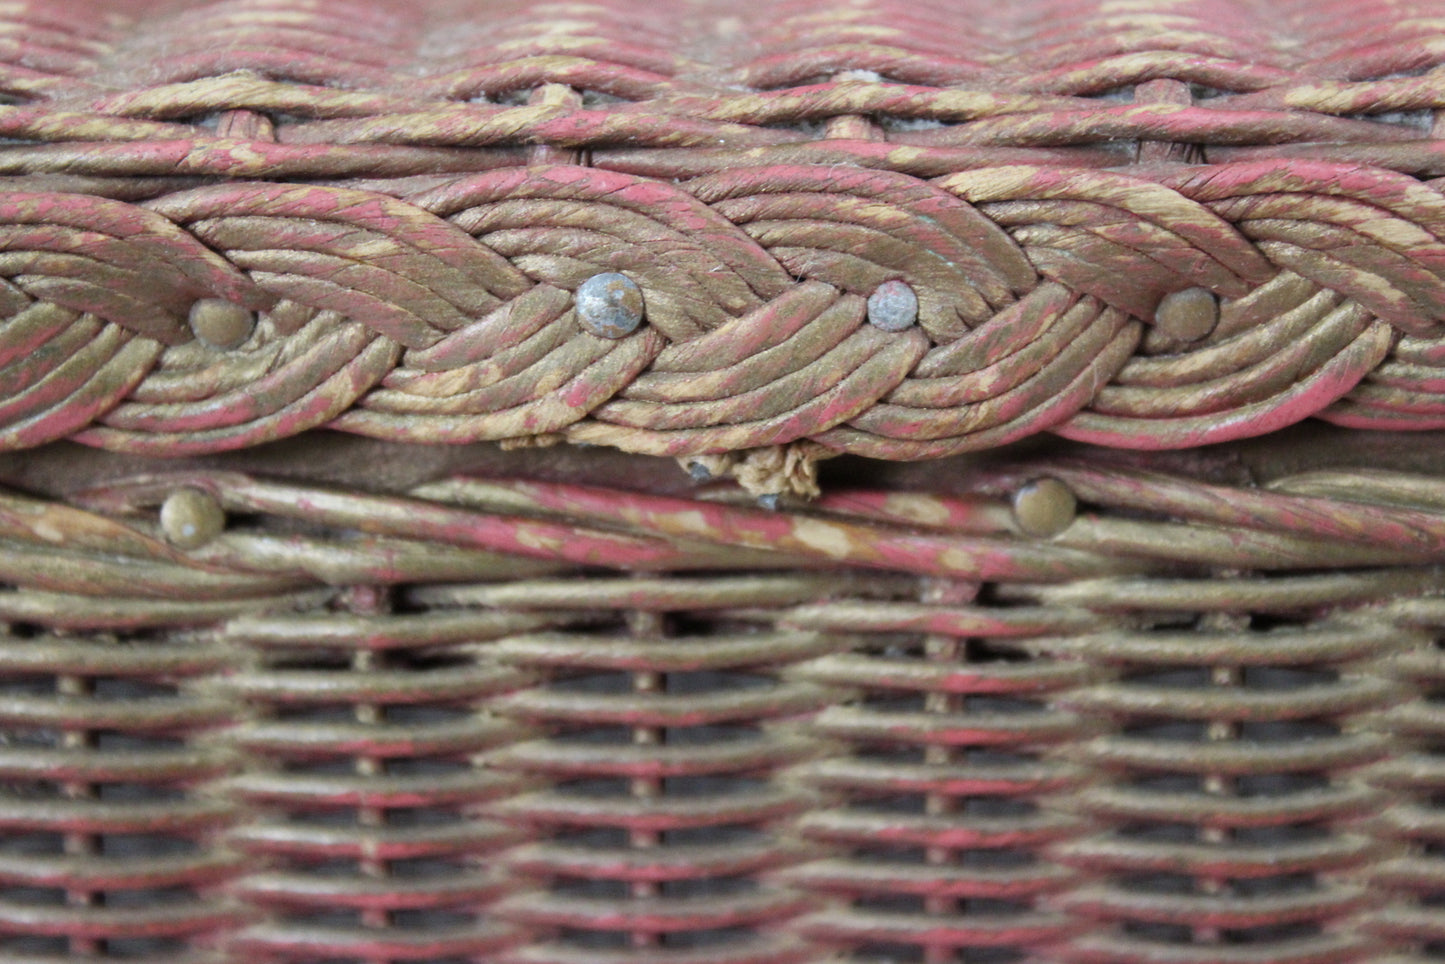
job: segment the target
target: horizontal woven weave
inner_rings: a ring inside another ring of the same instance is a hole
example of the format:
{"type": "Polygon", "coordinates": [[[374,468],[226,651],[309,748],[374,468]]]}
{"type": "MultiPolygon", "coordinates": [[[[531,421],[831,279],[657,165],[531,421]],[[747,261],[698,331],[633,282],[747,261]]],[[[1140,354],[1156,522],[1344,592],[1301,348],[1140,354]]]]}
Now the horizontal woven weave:
{"type": "Polygon", "coordinates": [[[782,446],[796,462],[835,452],[914,460],[991,447],[1043,431],[1113,446],[1174,449],[1264,433],[1312,416],[1363,429],[1445,427],[1445,201],[1432,177],[1444,172],[1436,126],[1445,25],[1432,4],[1195,3],[833,4],[469,4],[234,0],[161,15],[159,5],[33,2],[1,14],[0,123],[0,448],[26,448],[61,438],[153,456],[242,448],[321,426],[401,441],[548,443],[562,439],[685,458],[782,446]],[[646,308],[642,326],[616,339],[579,324],[574,295],[588,279],[613,272],[633,281],[646,308]],[[894,282],[918,307],[884,325],[866,301],[894,282]],[[207,338],[196,305],[232,320],[225,339],[207,338]]]}
{"type": "Polygon", "coordinates": [[[0,496],[0,958],[8,961],[144,960],[153,964],[544,964],[771,964],[962,961],[1127,964],[1417,964],[1438,959],[1445,934],[1442,792],[1445,505],[1435,476],[1362,469],[1295,473],[1258,488],[1094,459],[998,464],[960,473],[953,493],[838,489],[805,513],[551,481],[450,477],[382,494],[215,471],[107,480],[64,499],[0,496]]]}

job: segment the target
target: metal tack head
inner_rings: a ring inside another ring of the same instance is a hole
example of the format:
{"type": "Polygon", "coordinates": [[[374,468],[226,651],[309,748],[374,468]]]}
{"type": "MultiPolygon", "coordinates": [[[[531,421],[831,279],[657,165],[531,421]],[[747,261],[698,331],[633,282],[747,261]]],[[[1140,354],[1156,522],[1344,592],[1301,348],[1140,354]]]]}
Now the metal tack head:
{"type": "Polygon", "coordinates": [[[604,338],[619,339],[635,331],[643,321],[645,309],[643,294],[639,286],[624,274],[609,272],[592,276],[577,289],[575,297],[576,314],[579,322],[588,332],[604,338]]]}
{"type": "Polygon", "coordinates": [[[256,326],[256,317],[255,313],[235,303],[219,299],[204,299],[193,303],[189,311],[188,320],[192,332],[196,338],[209,347],[224,350],[236,348],[250,338],[256,326]]]}
{"type": "Polygon", "coordinates": [[[910,328],[917,322],[919,309],[918,299],[912,288],[903,281],[894,280],[882,283],[867,300],[867,310],[868,322],[883,331],[898,332],[910,328]]]}
{"type": "Polygon", "coordinates": [[[1019,527],[1025,534],[1036,537],[1047,538],[1063,532],[1075,519],[1077,508],[1076,497],[1066,484],[1054,478],[1046,477],[1027,482],[1015,492],[1012,505],[1015,519],[1019,527]]]}
{"type": "Polygon", "coordinates": [[[163,503],[160,512],[160,524],[167,541],[179,548],[188,550],[199,548],[212,540],[224,530],[226,522],[224,511],[215,498],[206,492],[191,488],[184,488],[171,493],[163,503]]]}

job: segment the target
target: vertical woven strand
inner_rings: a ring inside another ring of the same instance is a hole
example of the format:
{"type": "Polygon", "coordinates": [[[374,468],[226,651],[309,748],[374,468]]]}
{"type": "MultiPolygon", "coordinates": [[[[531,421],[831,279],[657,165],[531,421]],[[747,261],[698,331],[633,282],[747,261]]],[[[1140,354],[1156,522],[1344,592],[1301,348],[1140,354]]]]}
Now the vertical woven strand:
{"type": "Polygon", "coordinates": [[[1389,960],[1394,964],[1433,960],[1445,945],[1445,923],[1439,909],[1445,897],[1445,868],[1441,848],[1445,840],[1445,821],[1442,817],[1441,793],[1445,786],[1437,759],[1445,742],[1445,723],[1437,707],[1445,687],[1445,661],[1441,657],[1441,635],[1445,630],[1445,608],[1436,600],[1401,601],[1386,610],[1399,627],[1400,638],[1411,642],[1373,667],[1381,677],[1410,687],[1412,694],[1371,721],[1371,728],[1386,736],[1397,751],[1362,774],[1367,783],[1378,789],[1387,803],[1360,828],[1377,840],[1380,859],[1361,869],[1360,880],[1377,897],[1376,905],[1358,917],[1357,926],[1395,954],[1389,960]]]}
{"type": "Polygon", "coordinates": [[[1076,818],[1039,805],[1046,794],[1078,785],[1080,772],[1066,755],[1049,752],[1079,734],[1080,721],[1072,712],[1053,709],[1052,700],[1083,679],[1080,666],[1051,660],[1017,661],[1034,636],[1074,624],[1068,613],[997,613],[973,601],[976,585],[929,581],[922,590],[926,603],[836,603],[792,611],[783,618],[789,623],[832,632],[864,633],[850,651],[800,666],[801,677],[858,689],[861,698],[825,709],[813,726],[842,750],[799,769],[797,776],[834,800],[799,820],[799,833],[832,849],[830,858],[801,866],[788,875],[797,885],[829,898],[828,905],[795,926],[819,946],[841,951],[845,960],[914,959],[948,961],[979,956],[1004,960],[1055,945],[1074,929],[1068,917],[1048,908],[1049,895],[1067,885],[1070,875],[1041,854],[1046,845],[1078,836],[1085,828],[1076,818]]]}
{"type": "Polygon", "coordinates": [[[48,630],[41,624],[10,625],[0,642],[0,670],[6,745],[0,752],[0,880],[0,955],[10,959],[106,960],[140,956],[160,962],[204,959],[216,935],[236,925],[237,910],[214,890],[241,868],[219,844],[219,834],[234,817],[234,811],[207,792],[207,782],[228,776],[230,759],[205,733],[234,719],[234,707],[208,693],[203,681],[228,665],[208,639],[165,640],[138,633],[73,636],[48,630]]]}
{"type": "MultiPolygon", "coordinates": [[[[530,793],[501,803],[498,812],[534,840],[505,857],[513,873],[533,879],[538,888],[502,903],[498,912],[538,935],[515,959],[533,964],[655,960],[786,963],[803,959],[803,947],[769,932],[804,909],[799,897],[762,878],[799,857],[779,833],[788,818],[807,808],[808,797],[772,778],[779,767],[814,751],[787,721],[815,711],[828,700],[824,690],[778,678],[789,663],[818,652],[828,643],[807,633],[770,631],[757,614],[730,615],[730,597],[745,585],[763,589],[766,581],[651,576],[620,581],[579,579],[572,587],[519,584],[511,595],[512,604],[589,609],[587,630],[516,638],[500,643],[502,659],[542,676],[540,686],[497,699],[496,710],[538,728],[538,738],[497,752],[493,765],[529,774],[540,786],[530,793]]],[[[787,597],[795,593],[784,576],[776,585],[787,597]]]]}
{"type": "Polygon", "coordinates": [[[226,637],[250,651],[248,670],[223,684],[249,705],[253,719],[227,736],[250,764],[226,789],[250,817],[231,834],[234,847],[249,855],[248,874],[233,890],[254,910],[255,922],[227,942],[235,961],[257,962],[350,959],[376,964],[491,954],[523,937],[491,916],[488,906],[515,888],[490,857],[513,836],[477,812],[484,803],[517,791],[513,780],[482,767],[480,753],[518,735],[480,708],[486,695],[516,687],[521,679],[489,658],[490,639],[539,622],[503,613],[457,619],[441,614],[391,614],[384,589],[361,587],[343,592],[337,612],[242,619],[227,626],[226,637]]]}

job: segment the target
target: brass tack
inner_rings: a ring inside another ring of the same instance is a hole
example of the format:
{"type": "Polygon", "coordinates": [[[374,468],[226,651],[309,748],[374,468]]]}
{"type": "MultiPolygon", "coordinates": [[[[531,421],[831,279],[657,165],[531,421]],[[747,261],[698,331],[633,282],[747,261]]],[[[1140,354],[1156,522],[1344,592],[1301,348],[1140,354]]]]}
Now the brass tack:
{"type": "Polygon", "coordinates": [[[882,283],[867,300],[867,315],[869,323],[882,330],[890,332],[900,332],[912,327],[918,320],[919,302],[913,289],[905,282],[894,280],[882,283]]]}
{"type": "Polygon", "coordinates": [[[1046,477],[1026,483],[1015,492],[1012,504],[1015,520],[1023,532],[1031,536],[1046,538],[1062,533],[1075,519],[1078,501],[1067,485],[1057,479],[1046,477]]]}
{"type": "Polygon", "coordinates": [[[593,276],[577,288],[575,299],[576,314],[579,322],[591,334],[610,339],[619,339],[635,331],[642,323],[645,310],[642,290],[634,281],[620,273],[608,272],[593,276]]]}
{"type": "Polygon", "coordinates": [[[1219,311],[1217,299],[1213,293],[1202,287],[1194,287],[1167,294],[1160,302],[1156,310],[1155,325],[1168,335],[1185,342],[1196,341],[1212,332],[1218,321],[1219,311]]]}
{"type": "Polygon", "coordinates": [[[250,338],[256,326],[256,317],[255,313],[235,303],[219,299],[202,299],[191,305],[188,318],[190,329],[197,339],[211,348],[226,350],[236,348],[250,338]]]}
{"type": "Polygon", "coordinates": [[[221,533],[225,529],[226,519],[224,511],[215,498],[206,492],[191,487],[172,492],[163,503],[160,512],[161,529],[168,541],[179,548],[188,550],[202,547],[221,533]]]}

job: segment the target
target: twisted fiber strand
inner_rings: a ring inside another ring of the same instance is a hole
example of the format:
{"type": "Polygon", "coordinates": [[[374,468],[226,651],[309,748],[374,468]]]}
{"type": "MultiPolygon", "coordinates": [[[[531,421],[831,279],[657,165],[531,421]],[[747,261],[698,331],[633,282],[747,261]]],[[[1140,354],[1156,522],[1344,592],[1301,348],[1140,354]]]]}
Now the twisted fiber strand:
{"type": "Polygon", "coordinates": [[[929,182],[899,173],[805,166],[750,168],[676,184],[572,165],[513,168],[448,180],[401,197],[341,186],[232,183],[170,193],[140,204],[74,194],[14,193],[0,196],[0,378],[0,444],[13,449],[64,437],[119,450],[178,455],[246,446],[324,425],[396,440],[459,441],[560,436],[656,454],[691,456],[800,442],[895,459],[934,457],[998,444],[1044,430],[1132,448],[1170,448],[1259,434],[1315,414],[1357,425],[1435,427],[1443,411],[1439,323],[1445,316],[1445,198],[1407,176],[1330,164],[1245,163],[1161,170],[1154,181],[1126,173],[1017,166],[976,170],[929,182]],[[645,292],[647,324],[614,341],[586,332],[573,313],[571,292],[597,272],[622,270],[645,292]],[[193,340],[185,317],[192,302],[219,298],[262,313],[255,335],[226,352],[193,340]],[[1184,342],[1151,324],[1165,294],[1202,286],[1222,299],[1219,324],[1204,337],[1184,342]],[[895,278],[909,283],[920,302],[918,326],[891,333],[868,325],[864,298],[895,278]]]}
{"type": "MultiPolygon", "coordinates": [[[[1265,571],[1354,569],[1363,566],[1435,566],[1445,560],[1445,513],[1425,477],[1360,470],[1287,476],[1265,490],[1206,483],[1187,476],[1057,460],[977,472],[962,496],[862,491],[831,493],[809,513],[786,513],[584,485],[451,477],[394,496],[342,491],[223,472],[190,472],[116,480],[59,502],[0,492],[0,563],[13,592],[0,595],[0,608],[9,611],[54,592],[89,598],[90,617],[77,610],[73,619],[128,618],[124,599],[172,600],[178,608],[158,612],[179,622],[240,600],[273,598],[283,607],[316,588],[359,583],[478,582],[480,594],[506,594],[505,580],[544,578],[583,565],[662,571],[853,569],[863,573],[885,570],[976,580],[1008,579],[1068,594],[1077,584],[1115,581],[1125,596],[1141,574],[1197,580],[1217,567],[1265,571]],[[202,546],[184,550],[167,542],[154,511],[171,493],[186,489],[208,493],[228,513],[291,520],[290,532],[243,526],[223,530],[202,546]],[[1019,486],[1042,475],[1060,479],[1093,507],[1051,538],[1034,538],[1021,530],[1008,501],[1019,486]],[[336,538],[335,530],[353,530],[354,538],[336,538]]],[[[1420,568],[1425,583],[1438,584],[1439,571],[1420,568]]]]}

